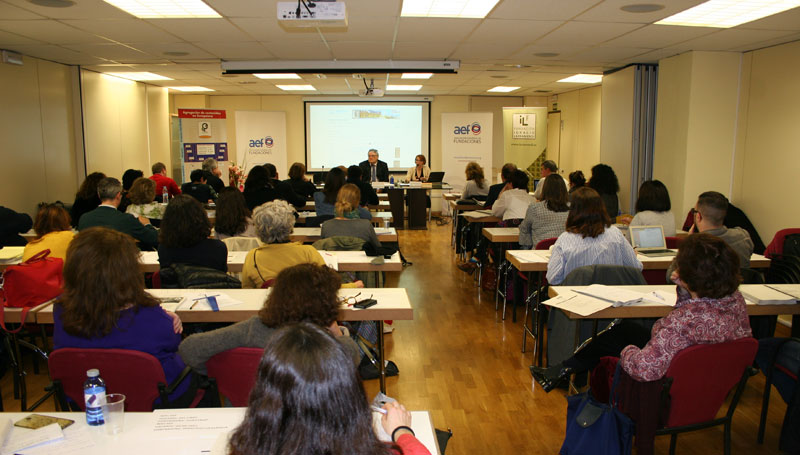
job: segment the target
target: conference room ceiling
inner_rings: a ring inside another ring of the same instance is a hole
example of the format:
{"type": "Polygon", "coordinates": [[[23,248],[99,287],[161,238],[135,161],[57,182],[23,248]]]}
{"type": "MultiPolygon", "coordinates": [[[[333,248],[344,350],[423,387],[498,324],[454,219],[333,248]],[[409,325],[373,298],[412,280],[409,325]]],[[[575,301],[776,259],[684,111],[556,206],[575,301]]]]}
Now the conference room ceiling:
{"type": "Polygon", "coordinates": [[[158,86],[205,86],[220,95],[272,95],[283,94],[352,95],[365,86],[351,75],[302,75],[303,81],[262,80],[250,75],[223,75],[219,63],[224,60],[460,60],[461,67],[457,74],[436,74],[428,80],[401,80],[399,74],[367,74],[378,89],[390,84],[422,84],[420,91],[387,93],[402,95],[493,95],[486,90],[496,86],[520,86],[518,90],[500,96],[545,96],[591,85],[555,82],[578,73],[598,74],[633,63],[655,63],[660,59],[688,51],[748,51],[800,39],[800,7],[729,29],[654,25],[656,21],[701,3],[702,0],[654,0],[665,8],[651,13],[628,13],[619,8],[644,1],[628,0],[501,0],[485,19],[400,18],[402,0],[345,0],[348,17],[347,28],[319,29],[283,28],[276,19],[276,0],[204,0],[223,17],[215,19],[139,19],[100,0],[75,0],[74,6],[63,8],[43,7],[26,0],[0,0],[0,47],[34,57],[102,72],[149,71],[175,80],[146,82],[158,86]],[[284,92],[275,85],[305,83],[315,86],[316,92],[284,92]]]}

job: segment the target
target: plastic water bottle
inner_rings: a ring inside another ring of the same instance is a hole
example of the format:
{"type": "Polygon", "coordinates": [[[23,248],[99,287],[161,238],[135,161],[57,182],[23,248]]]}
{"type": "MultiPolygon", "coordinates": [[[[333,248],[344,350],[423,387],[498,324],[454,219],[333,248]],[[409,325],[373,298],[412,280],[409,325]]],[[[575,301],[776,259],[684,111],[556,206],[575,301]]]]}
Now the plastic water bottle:
{"type": "Polygon", "coordinates": [[[394,179],[393,175],[391,176],[390,177],[390,182],[389,180],[390,185],[394,185],[395,181],[394,183],[394,179]]]}
{"type": "Polygon", "coordinates": [[[167,187],[166,184],[163,188],[162,195],[162,202],[166,204],[167,203],[169,202],[169,192],[167,187]]]}
{"type": "Polygon", "coordinates": [[[103,425],[105,423],[102,408],[106,401],[106,386],[103,380],[100,378],[98,369],[91,369],[87,371],[88,378],[84,384],[84,392],[86,415],[87,424],[91,426],[103,425]]]}

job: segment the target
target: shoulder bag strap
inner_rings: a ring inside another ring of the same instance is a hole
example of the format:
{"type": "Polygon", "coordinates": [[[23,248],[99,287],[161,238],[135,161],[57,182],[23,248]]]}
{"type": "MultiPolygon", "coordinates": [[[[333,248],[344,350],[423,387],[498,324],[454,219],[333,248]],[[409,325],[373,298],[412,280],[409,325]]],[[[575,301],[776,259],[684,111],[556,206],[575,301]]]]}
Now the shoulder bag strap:
{"type": "Polygon", "coordinates": [[[266,281],[260,271],[257,264],[256,255],[257,248],[253,250],[253,260],[254,266],[258,274],[262,281],[262,283],[266,281]]]}

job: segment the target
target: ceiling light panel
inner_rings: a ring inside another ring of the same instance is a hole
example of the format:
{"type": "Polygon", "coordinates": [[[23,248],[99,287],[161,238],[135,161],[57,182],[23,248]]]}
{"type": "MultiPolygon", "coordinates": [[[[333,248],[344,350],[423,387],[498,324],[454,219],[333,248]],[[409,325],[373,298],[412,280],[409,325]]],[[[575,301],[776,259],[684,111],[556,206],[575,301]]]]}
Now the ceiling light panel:
{"type": "Polygon", "coordinates": [[[139,18],[153,19],[158,18],[220,18],[221,16],[206,4],[200,0],[103,0],[106,2],[122,10],[139,18]]]}
{"type": "Polygon", "coordinates": [[[484,18],[492,10],[499,0],[403,0],[403,5],[401,13],[401,17],[428,17],[451,18],[484,18]]]}
{"type": "Polygon", "coordinates": [[[166,80],[174,80],[168,77],[148,72],[108,72],[104,74],[112,76],[126,79],[136,81],[143,81],[166,80]]]}
{"type": "Polygon", "coordinates": [[[602,75],[584,74],[578,74],[556,81],[563,83],[598,83],[602,81],[602,75]]]}
{"type": "Polygon", "coordinates": [[[386,88],[387,91],[419,91],[422,87],[422,85],[387,85],[386,88]]]}
{"type": "Polygon", "coordinates": [[[429,79],[432,77],[433,73],[403,73],[401,77],[401,79],[429,79]]]}
{"type": "Polygon", "coordinates": [[[291,79],[302,79],[299,75],[295,73],[254,73],[253,76],[262,79],[282,79],[286,80],[291,79]]]}
{"type": "Polygon", "coordinates": [[[316,91],[315,87],[311,85],[277,85],[278,88],[285,91],[316,91]]]}
{"type": "Polygon", "coordinates": [[[519,89],[521,87],[503,86],[497,86],[493,88],[486,91],[489,92],[495,92],[506,93],[514,91],[519,89]]]}
{"type": "Polygon", "coordinates": [[[208,88],[200,86],[172,86],[168,87],[165,87],[171,90],[179,91],[184,92],[200,92],[215,91],[215,90],[208,88]]]}
{"type": "Polygon", "coordinates": [[[800,6],[800,0],[711,0],[656,22],[656,24],[665,25],[728,28],[759,19],[800,6]]]}

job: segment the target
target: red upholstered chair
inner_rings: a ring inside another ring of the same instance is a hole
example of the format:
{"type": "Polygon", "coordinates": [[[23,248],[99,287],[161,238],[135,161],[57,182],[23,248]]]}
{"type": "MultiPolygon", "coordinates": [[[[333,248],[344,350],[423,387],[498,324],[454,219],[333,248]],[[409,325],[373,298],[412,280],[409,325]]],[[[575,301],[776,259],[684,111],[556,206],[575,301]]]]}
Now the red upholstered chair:
{"type": "Polygon", "coordinates": [[[666,248],[671,249],[675,249],[679,248],[680,240],[678,237],[672,237],[666,236],[668,237],[665,237],[666,244],[666,248]]]}
{"type": "Polygon", "coordinates": [[[732,417],[749,375],[749,370],[758,348],[758,342],[753,338],[744,338],[738,340],[716,344],[707,344],[691,346],[679,352],[672,360],[665,376],[672,380],[670,388],[671,404],[669,417],[666,427],[656,431],[656,435],[671,434],[670,455],[674,454],[678,433],[697,430],[724,424],[724,455],[730,455],[730,438],[732,417]],[[726,413],[723,417],[715,418],[728,394],[735,386],[736,390],[726,413]]]}
{"type": "Polygon", "coordinates": [[[172,386],[168,386],[162,366],[156,357],[140,351],[119,349],[91,349],[64,348],[53,351],[49,356],[48,365],[55,392],[63,411],[71,409],[65,397],[70,398],[80,409],[84,410],[83,384],[87,378],[86,371],[95,368],[99,369],[101,378],[105,381],[107,393],[121,393],[125,395],[126,410],[130,412],[149,412],[153,410],[155,400],[161,398],[161,407],[169,407],[169,395],[190,371],[188,366],[172,386]]]}
{"type": "Polygon", "coordinates": [[[208,377],[215,380],[219,391],[223,396],[227,397],[234,407],[247,407],[249,395],[255,383],[259,363],[264,351],[260,348],[249,348],[241,347],[218,353],[206,362],[208,377]]]}

